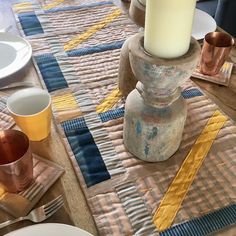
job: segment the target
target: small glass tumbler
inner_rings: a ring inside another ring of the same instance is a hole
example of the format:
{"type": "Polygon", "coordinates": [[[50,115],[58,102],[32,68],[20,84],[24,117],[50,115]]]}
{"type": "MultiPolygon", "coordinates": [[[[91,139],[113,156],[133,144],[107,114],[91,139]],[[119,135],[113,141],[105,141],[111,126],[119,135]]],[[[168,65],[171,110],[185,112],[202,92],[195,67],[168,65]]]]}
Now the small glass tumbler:
{"type": "Polygon", "coordinates": [[[3,187],[5,191],[14,193],[19,192],[25,189],[31,182],[33,178],[33,165],[32,154],[30,148],[29,140],[27,136],[23,132],[16,130],[4,130],[0,132],[0,183],[2,187],[3,187]]]}

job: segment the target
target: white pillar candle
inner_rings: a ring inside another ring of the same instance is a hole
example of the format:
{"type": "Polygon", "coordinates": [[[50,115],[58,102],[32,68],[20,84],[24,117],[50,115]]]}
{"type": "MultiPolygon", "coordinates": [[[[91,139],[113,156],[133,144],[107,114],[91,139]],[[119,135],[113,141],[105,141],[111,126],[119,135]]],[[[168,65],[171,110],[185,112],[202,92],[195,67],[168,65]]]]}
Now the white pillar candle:
{"type": "Polygon", "coordinates": [[[138,1],[144,5],[146,5],[146,0],[140,0],[138,1]]]}
{"type": "Polygon", "coordinates": [[[175,58],[184,55],[188,51],[190,43],[192,27],[196,2],[196,0],[147,0],[146,5],[145,25],[144,40],[144,47],[146,51],[153,55],[163,58],[175,58]]]}

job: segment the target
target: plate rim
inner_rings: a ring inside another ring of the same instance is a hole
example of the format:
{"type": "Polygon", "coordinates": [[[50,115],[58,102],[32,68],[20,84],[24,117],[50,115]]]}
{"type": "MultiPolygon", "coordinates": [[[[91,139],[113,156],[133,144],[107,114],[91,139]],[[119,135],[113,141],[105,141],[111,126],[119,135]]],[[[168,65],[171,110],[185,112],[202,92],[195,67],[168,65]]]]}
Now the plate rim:
{"type": "Polygon", "coordinates": [[[26,46],[27,44],[28,50],[28,55],[25,60],[20,66],[14,67],[16,69],[11,70],[10,72],[9,70],[9,73],[2,76],[0,72],[0,80],[5,78],[11,75],[12,75],[22,69],[30,60],[32,56],[32,47],[30,43],[24,38],[19,35],[14,34],[9,32],[0,32],[0,42],[1,40],[2,35],[7,35],[5,36],[13,38],[15,39],[19,39],[17,40],[25,43],[26,46]]]}
{"type": "MultiPolygon", "coordinates": [[[[217,28],[217,25],[215,20],[211,15],[204,11],[200,9],[196,8],[195,10],[194,17],[194,21],[196,18],[196,13],[197,11],[201,13],[202,14],[206,15],[209,19],[213,20],[211,21],[214,22],[214,32],[217,28]]],[[[196,37],[192,34],[194,33],[191,33],[191,36],[195,38],[196,40],[200,40],[204,39],[204,37],[205,35],[201,37],[196,37]]],[[[194,27],[194,23],[193,21],[193,25],[194,27]]]]}
{"type": "Polygon", "coordinates": [[[78,231],[78,233],[81,232],[81,233],[85,233],[86,235],[87,236],[93,236],[92,234],[76,226],[71,225],[62,223],[37,223],[39,224],[34,224],[29,226],[23,227],[19,229],[12,231],[4,235],[5,236],[10,236],[15,235],[15,233],[21,232],[25,233],[23,232],[27,227],[27,229],[32,228],[39,228],[41,231],[40,226],[45,227],[45,225],[50,226],[48,227],[52,226],[56,226],[55,227],[59,225],[60,227],[71,228],[72,228],[78,231]]]}

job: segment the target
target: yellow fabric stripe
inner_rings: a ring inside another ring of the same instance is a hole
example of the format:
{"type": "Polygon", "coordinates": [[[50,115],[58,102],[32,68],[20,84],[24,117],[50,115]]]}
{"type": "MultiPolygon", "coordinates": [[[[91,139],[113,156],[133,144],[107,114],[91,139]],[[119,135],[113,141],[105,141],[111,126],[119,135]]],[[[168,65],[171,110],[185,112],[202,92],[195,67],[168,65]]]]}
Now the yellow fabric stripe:
{"type": "Polygon", "coordinates": [[[230,66],[231,65],[227,62],[225,62],[222,67],[222,69],[228,70],[230,66]]]}
{"type": "Polygon", "coordinates": [[[158,230],[162,231],[170,227],[184,199],[197,173],[209,151],[218,133],[225,123],[227,119],[221,112],[217,110],[209,120],[198,138],[179,169],[177,174],[174,179],[170,185],[154,215],[153,221],[156,226],[158,230]]]}
{"type": "Polygon", "coordinates": [[[73,109],[79,108],[78,107],[76,100],[73,95],[74,94],[69,93],[67,94],[59,95],[52,98],[53,106],[54,108],[55,106],[56,110],[60,111],[64,110],[73,109]]]}
{"type": "Polygon", "coordinates": [[[48,10],[53,8],[64,2],[66,0],[56,0],[44,6],[43,7],[44,10],[48,10]]]}
{"type": "Polygon", "coordinates": [[[23,3],[18,3],[13,5],[14,11],[17,11],[15,12],[19,13],[23,11],[25,12],[26,11],[33,11],[33,7],[31,2],[21,2],[23,3]]]}
{"type": "Polygon", "coordinates": [[[122,96],[121,93],[118,88],[116,89],[114,89],[96,108],[97,113],[105,112],[109,110],[120,100],[122,96]]]}
{"type": "Polygon", "coordinates": [[[64,46],[64,50],[66,51],[71,50],[88,38],[104,27],[109,23],[111,22],[121,14],[121,10],[119,9],[116,10],[112,12],[112,13],[108,15],[101,21],[91,27],[87,29],[87,31],[80,35],[78,35],[72,39],[67,42],[64,46]]]}
{"type": "Polygon", "coordinates": [[[17,9],[18,9],[21,8],[19,9],[24,8],[31,7],[32,5],[32,3],[28,2],[23,2],[15,4],[14,3],[14,8],[17,9]]]}

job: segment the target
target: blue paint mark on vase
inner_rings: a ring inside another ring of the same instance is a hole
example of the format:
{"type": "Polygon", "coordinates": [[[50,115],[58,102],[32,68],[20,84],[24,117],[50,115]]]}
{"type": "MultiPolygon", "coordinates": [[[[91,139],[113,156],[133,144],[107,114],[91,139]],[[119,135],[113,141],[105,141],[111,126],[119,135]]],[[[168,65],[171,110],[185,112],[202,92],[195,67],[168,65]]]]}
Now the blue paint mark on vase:
{"type": "Polygon", "coordinates": [[[136,132],[137,134],[141,134],[142,130],[142,126],[139,120],[136,122],[136,132]]]}
{"type": "Polygon", "coordinates": [[[153,139],[157,136],[158,132],[158,128],[157,127],[153,127],[152,130],[148,135],[147,139],[149,140],[153,139]]]}
{"type": "Polygon", "coordinates": [[[145,147],[144,151],[146,156],[147,157],[149,153],[149,144],[147,143],[145,143],[145,147]]]}

